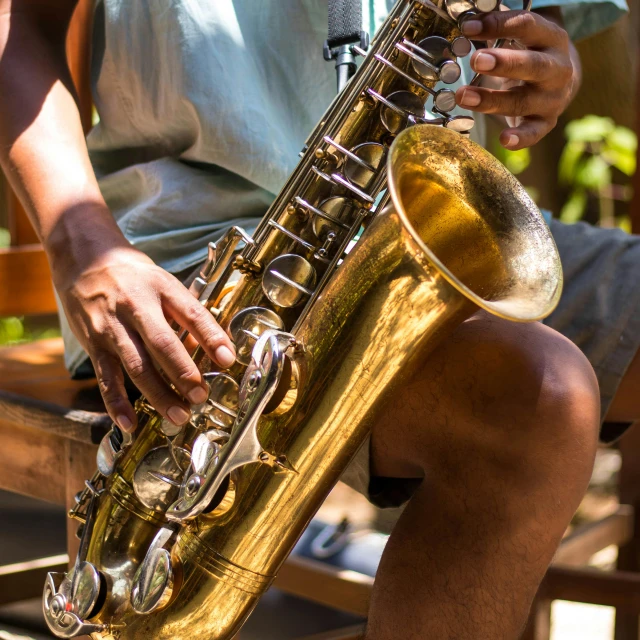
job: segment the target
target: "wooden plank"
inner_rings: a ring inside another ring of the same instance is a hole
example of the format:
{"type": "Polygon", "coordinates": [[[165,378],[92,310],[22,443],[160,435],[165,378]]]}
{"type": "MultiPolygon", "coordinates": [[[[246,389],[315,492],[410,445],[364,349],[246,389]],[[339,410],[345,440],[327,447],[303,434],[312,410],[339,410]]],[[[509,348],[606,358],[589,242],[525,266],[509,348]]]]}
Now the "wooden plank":
{"type": "Polygon", "coordinates": [[[11,240],[11,245],[14,246],[35,244],[39,243],[39,239],[22,205],[16,195],[9,189],[6,197],[9,225],[9,229],[11,240]]]}
{"type": "Polygon", "coordinates": [[[98,444],[102,438],[111,427],[111,418],[106,414],[70,409],[11,393],[0,390],[0,413],[5,421],[21,426],[43,430],[63,438],[86,444],[98,444]]]}
{"type": "Polygon", "coordinates": [[[298,640],[358,640],[362,638],[365,631],[365,625],[359,624],[340,629],[312,635],[301,638],[298,640]]]}
{"type": "MultiPolygon", "coordinates": [[[[619,445],[622,459],[622,464],[619,476],[619,497],[621,502],[632,505],[635,509],[635,532],[633,538],[619,549],[617,566],[619,570],[635,572],[640,576],[640,426],[634,425],[621,440],[619,445]]],[[[640,618],[637,613],[629,615],[621,611],[616,613],[615,634],[615,640],[638,640],[640,636],[640,618]]]]}
{"type": "Polygon", "coordinates": [[[0,390],[16,394],[63,407],[79,409],[95,412],[103,412],[104,408],[95,379],[82,381],[72,381],[63,363],[64,346],[61,338],[53,338],[30,343],[0,348],[0,390]]]}
{"type": "Polygon", "coordinates": [[[632,538],[634,529],[634,509],[628,505],[620,505],[616,512],[598,521],[579,526],[563,540],[553,560],[553,565],[557,564],[576,567],[585,565],[594,554],[611,545],[620,546],[626,543],[632,538]]]}
{"type": "Polygon", "coordinates": [[[65,505],[65,443],[62,438],[39,430],[18,426],[8,420],[0,419],[0,488],[10,491],[62,505],[65,505]]]}
{"type": "Polygon", "coordinates": [[[298,556],[290,556],[282,567],[274,582],[274,586],[284,592],[330,607],[360,616],[366,616],[369,609],[369,601],[373,584],[373,578],[357,572],[344,569],[339,569],[326,564],[298,556]]]}
{"type": "Polygon", "coordinates": [[[569,567],[551,566],[547,572],[539,593],[541,597],[550,600],[564,600],[615,607],[618,611],[635,615],[640,615],[640,574],[620,571],[607,572],[591,568],[584,568],[578,569],[569,567]]]}
{"type": "Polygon", "coordinates": [[[91,40],[94,0],[79,0],[70,23],[67,36],[67,61],[77,94],[80,114],[85,134],[91,129],[92,111],[92,100],[90,80],[90,64],[91,40]]]}
{"type": "Polygon", "coordinates": [[[51,313],[55,313],[57,308],[52,285],[49,267],[45,253],[40,245],[32,244],[19,247],[14,247],[7,249],[0,249],[0,316],[31,315],[51,313]]]}
{"type": "Polygon", "coordinates": [[[525,631],[520,640],[550,640],[551,636],[551,601],[536,597],[531,610],[525,631]]]}
{"type": "Polygon", "coordinates": [[[26,600],[38,596],[42,593],[47,573],[67,571],[68,556],[64,554],[10,565],[0,566],[0,605],[26,600]]]}

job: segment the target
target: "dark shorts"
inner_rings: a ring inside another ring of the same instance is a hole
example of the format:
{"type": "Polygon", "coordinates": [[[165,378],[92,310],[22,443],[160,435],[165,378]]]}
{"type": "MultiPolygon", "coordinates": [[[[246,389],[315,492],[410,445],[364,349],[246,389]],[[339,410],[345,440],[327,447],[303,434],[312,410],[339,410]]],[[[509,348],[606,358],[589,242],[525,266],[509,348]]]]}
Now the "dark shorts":
{"type": "MultiPolygon", "coordinates": [[[[543,322],[573,341],[585,354],[593,366],[599,382],[603,420],[625,373],[640,346],[640,236],[629,235],[618,229],[604,229],[581,223],[568,225],[552,220],[550,227],[560,253],[565,278],[563,295],[557,309],[543,322]]],[[[369,440],[367,440],[344,474],[342,480],[368,497],[375,504],[382,507],[399,506],[409,498],[416,485],[416,481],[370,477],[369,440]]],[[[618,438],[629,424],[603,424],[601,435],[603,441],[610,442],[618,438]]]]}

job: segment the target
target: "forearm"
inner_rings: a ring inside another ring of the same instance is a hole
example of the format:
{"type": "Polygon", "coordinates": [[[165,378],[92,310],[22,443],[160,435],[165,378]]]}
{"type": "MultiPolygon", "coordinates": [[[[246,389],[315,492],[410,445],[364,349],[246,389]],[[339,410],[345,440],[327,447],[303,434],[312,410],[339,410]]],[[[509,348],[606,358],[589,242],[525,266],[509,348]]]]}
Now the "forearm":
{"type": "Polygon", "coordinates": [[[51,38],[26,14],[6,11],[0,15],[0,151],[0,162],[11,185],[21,200],[52,262],[82,262],[89,246],[98,253],[103,248],[126,242],[105,205],[89,160],[78,110],[64,55],[63,43],[51,38]]]}

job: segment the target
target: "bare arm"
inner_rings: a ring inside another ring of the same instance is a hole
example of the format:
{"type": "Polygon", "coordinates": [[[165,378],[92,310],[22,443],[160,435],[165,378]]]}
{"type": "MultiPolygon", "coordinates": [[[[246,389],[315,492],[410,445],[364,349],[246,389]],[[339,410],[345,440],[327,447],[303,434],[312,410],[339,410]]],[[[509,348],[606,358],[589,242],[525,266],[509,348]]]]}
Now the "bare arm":
{"type": "Polygon", "coordinates": [[[233,361],[232,344],[210,315],[175,278],[161,269],[125,239],[103,200],[89,159],[65,55],[66,31],[77,0],[0,0],[0,164],[23,203],[49,257],[56,286],[73,330],[92,359],[108,411],[124,430],[135,428],[135,414],[124,392],[123,365],[135,383],[161,413],[179,425],[188,419],[188,402],[202,402],[204,393],[202,376],[167,322],[172,318],[190,330],[210,356],[226,367],[233,361]],[[161,378],[156,368],[162,368],[179,391],[179,396],[161,378]]]}

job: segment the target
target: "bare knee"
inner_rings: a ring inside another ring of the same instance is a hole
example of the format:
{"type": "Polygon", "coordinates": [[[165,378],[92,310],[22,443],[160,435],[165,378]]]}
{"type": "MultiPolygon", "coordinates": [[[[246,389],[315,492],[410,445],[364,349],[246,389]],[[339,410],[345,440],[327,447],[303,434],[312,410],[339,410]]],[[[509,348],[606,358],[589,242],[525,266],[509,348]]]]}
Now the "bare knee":
{"type": "Polygon", "coordinates": [[[465,349],[469,358],[467,411],[489,426],[490,433],[497,438],[506,439],[515,446],[556,447],[593,452],[596,446],[600,420],[599,390],[595,374],[588,360],[574,344],[557,332],[539,323],[521,325],[486,317],[472,320],[462,326],[456,349],[465,349]]]}
{"type": "Polygon", "coordinates": [[[407,469],[456,469],[472,460],[485,459],[499,469],[509,469],[514,476],[525,475],[535,481],[554,470],[562,473],[578,492],[586,486],[593,462],[599,426],[599,394],[595,375],[588,361],[575,345],[556,332],[538,323],[520,325],[490,317],[482,313],[463,324],[450,338],[427,358],[421,371],[394,401],[373,432],[374,468],[382,464],[384,475],[398,475],[403,456],[409,462],[407,469]],[[392,472],[384,473],[385,464],[392,472]]]}

